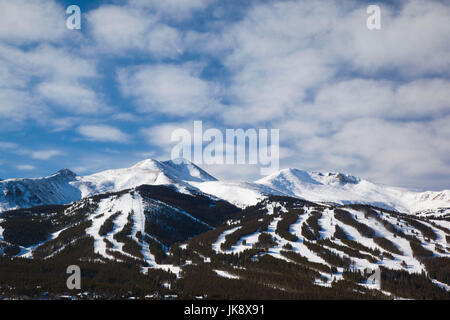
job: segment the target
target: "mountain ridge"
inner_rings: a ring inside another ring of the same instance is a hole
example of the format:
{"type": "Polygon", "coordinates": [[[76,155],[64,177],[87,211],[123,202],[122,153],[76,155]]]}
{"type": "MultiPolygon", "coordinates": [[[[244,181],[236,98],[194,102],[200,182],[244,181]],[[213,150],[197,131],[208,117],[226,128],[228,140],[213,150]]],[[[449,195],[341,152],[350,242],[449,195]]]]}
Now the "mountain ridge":
{"type": "Polygon", "coordinates": [[[386,186],[379,184],[351,175],[331,172],[327,173],[302,171],[297,169],[284,169],[254,182],[265,185],[288,195],[305,199],[317,202],[331,202],[339,204],[348,204],[357,203],[373,205],[390,210],[394,210],[409,213],[416,213],[435,210],[444,209],[444,214],[450,213],[450,190],[417,192],[404,188],[386,186]]]}
{"type": "Polygon", "coordinates": [[[86,176],[79,176],[69,169],[62,169],[48,177],[27,179],[28,178],[11,179],[0,181],[0,212],[7,210],[49,204],[67,204],[93,195],[124,190],[144,185],[172,185],[181,193],[204,193],[216,198],[225,200],[242,208],[256,204],[270,195],[294,197],[320,203],[347,204],[367,204],[390,210],[414,214],[435,214],[444,215],[450,213],[450,190],[417,192],[408,189],[386,186],[374,183],[359,177],[343,173],[306,171],[293,168],[283,169],[253,182],[219,180],[191,162],[183,159],[160,161],[152,159],[145,159],[128,168],[113,169],[102,171],[86,176]]]}

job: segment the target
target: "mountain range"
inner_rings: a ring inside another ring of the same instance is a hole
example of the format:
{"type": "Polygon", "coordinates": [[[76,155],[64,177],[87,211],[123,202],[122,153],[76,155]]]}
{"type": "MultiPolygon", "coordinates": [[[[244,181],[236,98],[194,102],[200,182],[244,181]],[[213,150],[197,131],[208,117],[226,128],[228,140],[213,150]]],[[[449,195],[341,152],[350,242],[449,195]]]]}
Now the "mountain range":
{"type": "Polygon", "coordinates": [[[282,195],[322,203],[347,204],[366,204],[410,214],[426,214],[443,215],[450,214],[450,190],[420,192],[377,184],[361,178],[341,173],[331,173],[311,172],[295,169],[285,169],[253,182],[220,181],[194,164],[186,160],[174,161],[160,161],[148,159],[127,168],[104,171],[87,176],[79,176],[68,169],[63,169],[48,177],[33,179],[11,179],[0,181],[0,211],[50,204],[67,204],[93,195],[123,190],[144,185],[172,185],[180,192],[185,193],[201,192],[230,202],[242,208],[255,204],[270,195],[282,195]]]}
{"type": "Polygon", "coordinates": [[[449,190],[420,192],[380,185],[348,174],[310,172],[293,169],[285,169],[254,182],[220,181],[189,161],[161,161],[146,159],[129,168],[109,170],[82,177],[65,168],[48,177],[31,179],[9,179],[0,181],[0,298],[90,299],[105,298],[176,299],[389,299],[450,299],[450,214],[449,190]],[[66,267],[75,264],[83,270],[83,289],[71,293],[66,286],[66,267]],[[374,270],[382,270],[378,278],[369,277],[374,270]]]}

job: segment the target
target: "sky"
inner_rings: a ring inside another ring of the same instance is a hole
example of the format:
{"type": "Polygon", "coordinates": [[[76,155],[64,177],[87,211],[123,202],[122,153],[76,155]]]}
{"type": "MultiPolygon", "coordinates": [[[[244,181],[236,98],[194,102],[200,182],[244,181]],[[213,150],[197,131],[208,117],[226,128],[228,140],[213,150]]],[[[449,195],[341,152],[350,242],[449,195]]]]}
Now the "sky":
{"type": "MultiPolygon", "coordinates": [[[[194,121],[201,120],[205,128],[232,129],[266,128],[280,130],[280,166],[314,171],[350,173],[383,184],[429,190],[450,189],[450,4],[444,1],[422,0],[387,1],[266,1],[174,0],[156,1],[120,0],[114,1],[0,0],[0,178],[46,176],[66,167],[83,176],[106,169],[126,167],[146,158],[169,159],[174,143],[170,138],[174,129],[183,128],[191,130],[194,121]],[[81,30],[71,30],[66,27],[66,7],[77,4],[81,10],[81,30]],[[369,30],[366,25],[368,4],[377,4],[381,9],[381,30],[369,30]]],[[[255,180],[261,178],[258,165],[199,165],[220,179],[255,180]]]]}

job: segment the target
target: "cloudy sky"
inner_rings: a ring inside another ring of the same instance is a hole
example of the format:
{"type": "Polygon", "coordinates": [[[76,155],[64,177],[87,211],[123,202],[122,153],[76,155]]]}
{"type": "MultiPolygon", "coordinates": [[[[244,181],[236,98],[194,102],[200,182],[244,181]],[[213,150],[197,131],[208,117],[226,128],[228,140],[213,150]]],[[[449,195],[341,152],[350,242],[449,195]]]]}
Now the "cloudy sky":
{"type": "MultiPolygon", "coordinates": [[[[419,0],[381,1],[381,30],[368,30],[366,26],[368,1],[362,1],[154,0],[144,1],[132,0],[114,1],[0,0],[0,178],[44,176],[67,166],[79,174],[87,174],[103,169],[125,167],[145,158],[168,159],[174,143],[170,141],[171,132],[177,128],[191,128],[194,120],[202,120],[206,128],[280,128],[281,166],[311,170],[348,172],[383,184],[436,190],[450,187],[450,3],[443,1],[419,0]],[[65,9],[72,4],[79,5],[82,15],[81,30],[67,30],[65,9]]],[[[258,166],[213,166],[206,169],[220,178],[260,179],[258,166]]]]}

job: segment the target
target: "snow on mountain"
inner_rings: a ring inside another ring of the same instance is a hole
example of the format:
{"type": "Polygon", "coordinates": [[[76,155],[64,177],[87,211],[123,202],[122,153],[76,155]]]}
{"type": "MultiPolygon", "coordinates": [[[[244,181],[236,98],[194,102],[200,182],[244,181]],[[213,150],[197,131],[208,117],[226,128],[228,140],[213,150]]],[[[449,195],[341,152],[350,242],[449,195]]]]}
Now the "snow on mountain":
{"type": "Polygon", "coordinates": [[[167,171],[167,167],[172,168],[171,174],[181,180],[188,181],[200,182],[209,181],[217,181],[217,179],[212,176],[202,169],[197,166],[191,162],[184,159],[180,159],[176,160],[171,160],[160,162],[165,165],[167,171]]]}
{"type": "Polygon", "coordinates": [[[267,186],[260,184],[244,182],[226,181],[209,181],[200,183],[191,182],[191,184],[203,192],[227,201],[239,207],[243,208],[248,206],[255,205],[269,195],[284,195],[282,192],[267,186]]]}
{"type": "Polygon", "coordinates": [[[435,192],[431,191],[423,192],[416,192],[401,188],[389,187],[373,183],[363,179],[341,173],[331,173],[309,172],[296,169],[285,169],[256,181],[256,183],[269,187],[289,196],[298,197],[311,201],[320,202],[331,202],[340,204],[359,203],[368,204],[392,210],[410,213],[415,213],[425,211],[435,211],[441,208],[443,213],[450,212],[450,190],[445,190],[441,192],[435,192]]]}
{"type": "Polygon", "coordinates": [[[109,192],[113,192],[131,188],[145,184],[152,185],[174,185],[181,193],[190,193],[192,186],[187,182],[192,181],[199,182],[217,180],[195,165],[187,161],[183,161],[179,165],[172,161],[166,161],[162,162],[151,159],[147,159],[136,164],[130,168],[116,169],[100,172],[89,176],[79,177],[72,184],[81,191],[83,198],[91,195],[109,192]]]}
{"type": "Polygon", "coordinates": [[[0,181],[0,212],[16,208],[24,208],[47,204],[66,204],[93,195],[119,191],[143,185],[172,185],[181,193],[190,193],[196,189],[189,182],[215,181],[216,179],[195,165],[185,160],[179,163],[172,161],[161,162],[156,160],[146,159],[129,168],[107,170],[87,176],[78,176],[69,170],[65,169],[49,177],[33,179],[13,179],[0,181]]]}
{"type": "Polygon", "coordinates": [[[407,204],[409,204],[410,212],[421,213],[431,213],[450,214],[450,190],[445,190],[441,191],[436,191],[414,192],[409,192],[403,195],[403,201],[407,204]]]}
{"type": "Polygon", "coordinates": [[[10,179],[0,181],[0,212],[14,208],[25,207],[31,207],[46,204],[65,204],[80,199],[82,193],[70,183],[77,179],[76,174],[66,168],[48,177],[32,179],[10,179]]]}
{"type": "Polygon", "coordinates": [[[51,176],[38,179],[12,179],[0,181],[0,212],[11,209],[36,206],[46,204],[66,204],[93,195],[120,191],[143,185],[171,185],[179,192],[188,194],[197,193],[204,193],[216,198],[225,200],[242,208],[255,204],[271,195],[281,195],[301,198],[315,202],[344,204],[357,203],[368,204],[401,212],[421,214],[450,214],[450,190],[419,192],[376,184],[361,178],[341,173],[331,173],[309,172],[296,169],[285,169],[252,183],[248,182],[219,181],[196,165],[186,160],[174,161],[160,161],[148,159],[127,168],[107,170],[87,176],[79,176],[67,169],[62,170],[51,176]]]}
{"type": "MultiPolygon", "coordinates": [[[[303,295],[305,289],[317,291],[310,286],[333,287],[336,281],[345,280],[345,292],[356,292],[373,296],[374,292],[360,291],[365,288],[378,291],[393,298],[440,297],[448,298],[449,282],[445,278],[445,272],[436,272],[441,264],[444,268],[450,256],[446,240],[449,222],[388,212],[365,206],[342,206],[322,205],[293,198],[279,197],[264,200],[259,206],[241,212],[232,206],[201,195],[180,195],[168,186],[145,186],[83,199],[70,205],[27,209],[32,214],[16,215],[14,211],[5,213],[0,233],[0,256],[29,258],[41,264],[43,259],[49,261],[87,261],[98,263],[100,272],[109,272],[101,266],[124,262],[138,267],[144,275],[152,269],[170,271],[178,278],[190,279],[185,275],[193,269],[208,277],[207,269],[221,277],[233,279],[246,279],[263,269],[270,281],[264,284],[291,290],[298,290],[303,295]],[[385,287],[376,278],[371,280],[366,273],[355,274],[360,270],[379,270],[380,267],[397,284],[385,287]],[[23,224],[41,222],[41,232],[29,238],[21,236],[22,230],[17,221],[23,224]],[[252,263],[253,268],[242,267],[241,261],[231,257],[250,249],[239,258],[252,263]],[[305,285],[290,285],[295,279],[294,272],[312,276],[300,277],[305,285]],[[3,226],[8,234],[6,241],[2,241],[3,226]],[[223,265],[218,269],[214,259],[221,259],[223,265]],[[405,272],[415,275],[405,278],[405,272]],[[413,290],[402,290],[404,285],[413,290]],[[203,220],[216,217],[216,221],[203,220]],[[209,229],[214,231],[204,236],[209,229]]],[[[309,181],[303,183],[339,185],[361,183],[361,179],[343,175],[311,173],[309,181]]],[[[227,183],[231,190],[224,190],[225,197],[233,189],[235,194],[251,188],[255,190],[264,186],[256,184],[227,183]]],[[[215,192],[220,189],[215,181],[199,183],[213,186],[215,192]]],[[[304,171],[296,174],[307,181],[304,171]]],[[[264,279],[255,276],[259,287],[264,279]]],[[[334,288],[330,296],[335,298],[336,292],[334,288]]],[[[271,189],[258,189],[263,192],[271,189]]]]}

